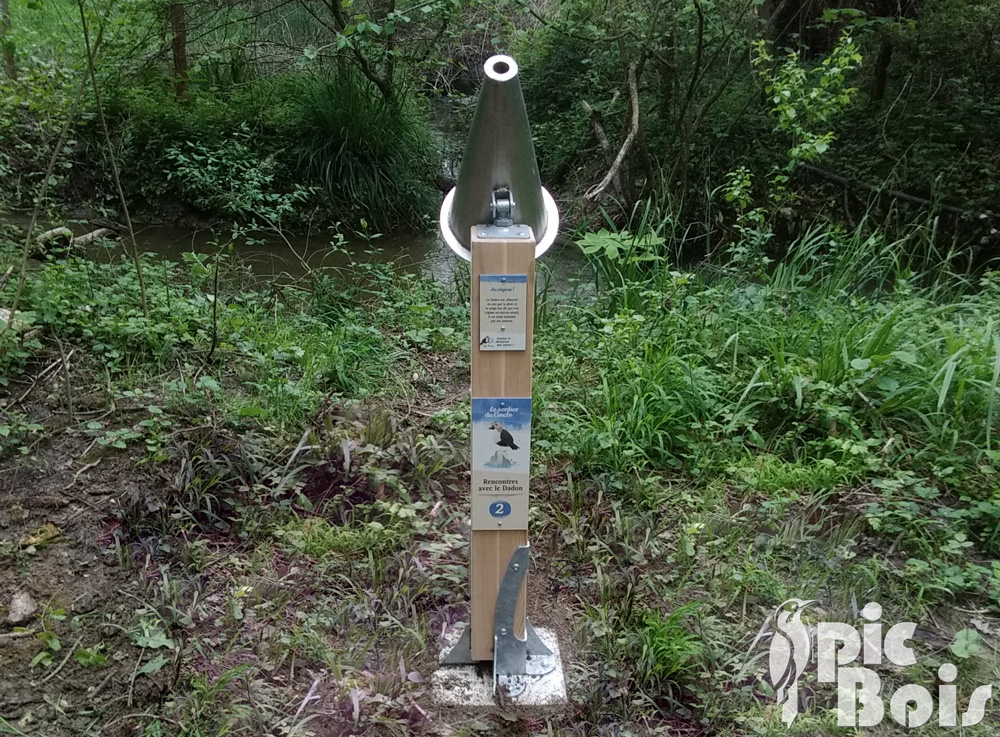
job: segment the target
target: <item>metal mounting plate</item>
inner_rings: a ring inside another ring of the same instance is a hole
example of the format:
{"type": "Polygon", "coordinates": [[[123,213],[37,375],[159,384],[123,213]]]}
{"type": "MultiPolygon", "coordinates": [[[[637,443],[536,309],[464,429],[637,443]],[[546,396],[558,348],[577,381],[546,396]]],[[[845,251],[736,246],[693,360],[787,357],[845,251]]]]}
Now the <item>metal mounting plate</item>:
{"type": "MultiPolygon", "coordinates": [[[[492,662],[461,665],[445,665],[434,670],[430,677],[432,699],[438,707],[461,709],[463,714],[477,710],[493,712],[499,708],[521,710],[539,716],[548,713],[558,713],[567,706],[566,682],[561,660],[558,636],[551,630],[535,627],[538,637],[553,653],[554,670],[546,675],[530,678],[522,678],[527,686],[521,693],[511,696],[500,704],[493,692],[492,662]]],[[[447,628],[443,636],[444,647],[439,657],[446,656],[461,636],[461,628],[447,628]]]]}
{"type": "Polygon", "coordinates": [[[525,638],[521,639],[516,636],[514,629],[515,612],[518,596],[528,568],[530,545],[517,547],[510,559],[498,592],[494,621],[494,694],[501,685],[511,697],[525,690],[527,678],[544,676],[555,669],[553,653],[541,642],[527,617],[525,623],[525,638]]]}
{"type": "Polygon", "coordinates": [[[504,227],[493,225],[480,225],[476,226],[476,236],[483,239],[512,240],[528,240],[533,238],[533,234],[530,226],[520,225],[513,225],[504,227]]]}
{"type": "MultiPolygon", "coordinates": [[[[508,696],[515,696],[523,692],[528,684],[528,679],[543,677],[555,671],[557,666],[553,652],[541,641],[530,621],[526,618],[524,639],[516,637],[514,624],[517,601],[521,586],[527,573],[530,556],[530,545],[518,547],[510,558],[498,592],[494,620],[493,692],[495,695],[499,687],[504,687],[508,696]]],[[[468,665],[476,663],[471,656],[471,629],[466,626],[457,642],[441,659],[442,665],[468,665]]]]}

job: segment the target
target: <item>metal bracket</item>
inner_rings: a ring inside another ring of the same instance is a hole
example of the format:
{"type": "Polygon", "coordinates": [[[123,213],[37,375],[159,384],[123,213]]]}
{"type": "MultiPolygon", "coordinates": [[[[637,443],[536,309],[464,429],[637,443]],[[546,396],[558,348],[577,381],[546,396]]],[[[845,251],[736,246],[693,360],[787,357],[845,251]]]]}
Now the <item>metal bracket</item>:
{"type": "MultiPolygon", "coordinates": [[[[554,655],[540,640],[529,619],[525,619],[525,639],[516,637],[514,630],[515,612],[519,593],[528,569],[530,546],[526,545],[516,549],[510,559],[499,589],[495,608],[494,629],[493,692],[497,693],[498,687],[504,687],[508,696],[516,696],[524,691],[530,678],[537,678],[553,672],[556,668],[554,655]]],[[[476,663],[471,656],[471,628],[466,626],[458,641],[440,661],[445,665],[467,665],[476,663]]]]}
{"type": "Polygon", "coordinates": [[[513,225],[513,216],[514,200],[510,189],[506,187],[499,187],[494,189],[491,195],[491,210],[492,224],[498,227],[509,227],[513,225]]]}
{"type": "Polygon", "coordinates": [[[459,639],[456,643],[441,659],[441,664],[446,665],[470,665],[478,663],[471,658],[471,628],[467,623],[459,639]]]}
{"type": "Polygon", "coordinates": [[[476,225],[476,237],[487,239],[531,239],[533,235],[531,228],[526,225],[516,225],[513,221],[513,209],[515,204],[510,189],[506,187],[498,187],[492,191],[490,208],[492,223],[476,225]]]}
{"type": "Polygon", "coordinates": [[[543,676],[555,670],[554,655],[541,641],[535,632],[529,619],[525,618],[525,639],[518,638],[514,632],[515,611],[520,590],[528,569],[530,545],[517,547],[510,559],[498,592],[494,621],[494,695],[502,685],[509,696],[516,696],[526,689],[528,678],[543,676]]]}

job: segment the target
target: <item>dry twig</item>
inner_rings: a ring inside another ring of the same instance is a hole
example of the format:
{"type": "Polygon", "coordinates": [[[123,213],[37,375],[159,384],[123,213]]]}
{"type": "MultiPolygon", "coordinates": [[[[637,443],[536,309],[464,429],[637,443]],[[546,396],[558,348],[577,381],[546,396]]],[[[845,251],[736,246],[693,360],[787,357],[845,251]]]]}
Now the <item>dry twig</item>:
{"type": "Polygon", "coordinates": [[[40,382],[44,380],[47,376],[63,364],[64,361],[68,361],[75,353],[75,348],[69,350],[69,352],[57,359],[38,374],[31,384],[17,399],[13,404],[21,404],[40,382]]]}
{"type": "Polygon", "coordinates": [[[82,641],[82,636],[77,639],[75,644],[69,649],[65,657],[57,667],[53,671],[40,681],[39,686],[46,683],[57,675],[71,658],[82,641]]]}

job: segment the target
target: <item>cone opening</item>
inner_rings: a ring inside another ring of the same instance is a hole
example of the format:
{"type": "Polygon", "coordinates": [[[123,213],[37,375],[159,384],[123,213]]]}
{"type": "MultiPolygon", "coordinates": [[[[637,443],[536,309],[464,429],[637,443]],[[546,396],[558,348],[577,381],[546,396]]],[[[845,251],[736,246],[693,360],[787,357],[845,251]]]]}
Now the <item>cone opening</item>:
{"type": "Polygon", "coordinates": [[[518,72],[518,68],[517,64],[513,58],[505,55],[499,55],[491,57],[487,60],[484,66],[485,73],[488,78],[500,82],[508,81],[516,76],[518,72]]]}

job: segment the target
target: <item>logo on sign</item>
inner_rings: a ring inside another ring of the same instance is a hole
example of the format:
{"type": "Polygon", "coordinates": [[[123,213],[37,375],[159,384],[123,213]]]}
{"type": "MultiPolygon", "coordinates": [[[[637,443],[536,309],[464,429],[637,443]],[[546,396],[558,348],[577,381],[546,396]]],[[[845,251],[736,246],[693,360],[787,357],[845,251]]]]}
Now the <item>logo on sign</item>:
{"type": "Polygon", "coordinates": [[[983,721],[986,705],[992,695],[992,684],[982,685],[972,691],[964,713],[959,707],[956,665],[944,663],[937,668],[937,695],[918,684],[905,684],[890,694],[882,692],[881,678],[875,670],[865,666],[881,666],[886,661],[899,669],[917,664],[916,654],[907,643],[914,637],[917,623],[901,622],[888,627],[881,621],[882,607],[876,602],[869,603],[859,612],[864,621],[861,627],[839,622],[818,622],[813,628],[802,621],[803,612],[816,601],[793,598],[783,603],[766,619],[751,648],[751,653],[760,641],[770,636],[769,664],[770,678],[778,705],[782,706],[782,721],[790,726],[799,713],[799,684],[805,680],[808,663],[816,661],[815,679],[820,683],[836,684],[838,696],[836,712],[838,727],[874,727],[881,723],[886,712],[884,699],[888,698],[890,715],[897,724],[910,728],[920,727],[929,722],[937,704],[940,727],[973,726],[983,721]]]}
{"type": "Polygon", "coordinates": [[[491,516],[497,518],[509,516],[511,512],[511,506],[509,502],[505,501],[497,501],[491,503],[489,509],[491,516]]]}

